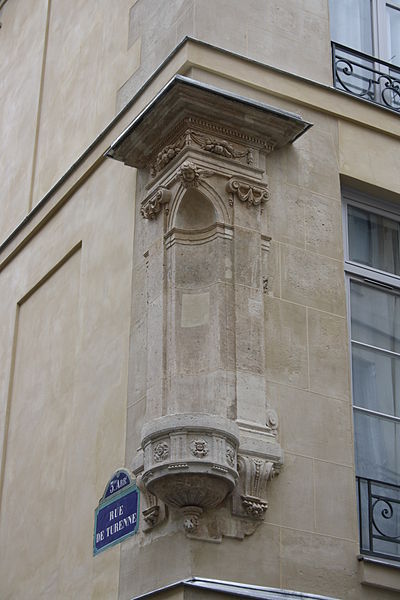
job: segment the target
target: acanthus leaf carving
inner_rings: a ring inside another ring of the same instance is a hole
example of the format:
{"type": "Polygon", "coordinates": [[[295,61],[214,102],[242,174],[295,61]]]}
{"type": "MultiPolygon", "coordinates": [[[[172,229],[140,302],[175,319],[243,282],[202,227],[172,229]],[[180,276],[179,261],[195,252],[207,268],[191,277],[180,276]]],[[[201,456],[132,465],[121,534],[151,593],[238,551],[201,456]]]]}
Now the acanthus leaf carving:
{"type": "Polygon", "coordinates": [[[232,511],[234,515],[247,517],[258,520],[262,520],[268,507],[268,503],[265,497],[267,484],[270,479],[272,479],[275,473],[274,463],[267,459],[254,456],[240,455],[238,456],[239,484],[232,497],[232,511]]]}
{"type": "Polygon", "coordinates": [[[141,212],[142,216],[146,219],[154,219],[161,211],[163,205],[167,205],[169,202],[171,197],[171,193],[168,189],[160,187],[143,201],[141,205],[141,212]]]}
{"type": "Polygon", "coordinates": [[[248,206],[258,206],[266,202],[269,198],[269,192],[266,185],[262,186],[247,182],[247,181],[236,178],[231,178],[227,183],[226,188],[229,194],[229,202],[231,206],[233,204],[235,196],[239,201],[247,203],[248,206]]]}

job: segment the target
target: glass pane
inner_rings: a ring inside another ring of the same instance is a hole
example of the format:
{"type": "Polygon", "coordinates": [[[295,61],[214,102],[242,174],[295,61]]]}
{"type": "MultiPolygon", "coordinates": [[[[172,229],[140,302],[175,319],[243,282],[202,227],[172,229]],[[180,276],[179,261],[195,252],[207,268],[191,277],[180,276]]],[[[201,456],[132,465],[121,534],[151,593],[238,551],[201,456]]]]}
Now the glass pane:
{"type": "Polygon", "coordinates": [[[350,260],[376,268],[380,270],[400,275],[400,237],[399,233],[400,229],[398,221],[349,205],[348,214],[349,256],[350,260]]]}
{"type": "Polygon", "coordinates": [[[351,339],[391,351],[400,353],[400,296],[390,292],[385,291],[351,279],[350,286],[351,322],[351,339]]]}
{"type": "Polygon", "coordinates": [[[371,4],[370,0],[330,0],[329,6],[330,10],[330,16],[331,36],[333,41],[366,53],[371,55],[373,50],[372,39],[371,4]]]}
{"type": "Polygon", "coordinates": [[[389,31],[389,37],[390,43],[389,47],[390,55],[388,58],[389,62],[390,62],[394,65],[400,66],[400,10],[389,6],[387,6],[387,11],[389,31]]]}
{"type": "Polygon", "coordinates": [[[393,422],[355,410],[354,412],[356,475],[393,484],[400,485],[400,424],[393,422]]]}
{"type": "Polygon", "coordinates": [[[382,352],[362,347],[352,344],[352,353],[353,399],[354,405],[391,415],[400,416],[400,358],[390,356],[382,352]]]}

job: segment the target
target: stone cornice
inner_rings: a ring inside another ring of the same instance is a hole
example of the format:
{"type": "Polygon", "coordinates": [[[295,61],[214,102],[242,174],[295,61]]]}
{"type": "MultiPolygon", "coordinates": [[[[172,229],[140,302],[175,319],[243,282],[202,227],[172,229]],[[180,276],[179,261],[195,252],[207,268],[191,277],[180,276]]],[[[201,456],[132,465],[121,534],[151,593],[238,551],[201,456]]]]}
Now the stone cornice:
{"type": "Polygon", "coordinates": [[[168,153],[173,159],[187,145],[193,141],[208,151],[218,153],[224,153],[228,159],[248,155],[252,146],[262,146],[267,153],[293,142],[312,125],[299,116],[237,94],[177,74],[167,85],[113,143],[106,155],[133,167],[157,170],[168,164],[168,153]],[[230,146],[221,136],[226,134],[241,141],[247,148],[241,153],[230,146]],[[191,131],[196,128],[196,122],[201,124],[203,129],[215,131],[217,138],[207,138],[200,133],[191,131]],[[193,140],[179,139],[173,144],[167,144],[167,140],[175,137],[177,129],[190,136],[193,140]],[[160,154],[160,130],[166,147],[160,154]],[[186,121],[189,127],[185,130],[182,124],[186,121]]]}

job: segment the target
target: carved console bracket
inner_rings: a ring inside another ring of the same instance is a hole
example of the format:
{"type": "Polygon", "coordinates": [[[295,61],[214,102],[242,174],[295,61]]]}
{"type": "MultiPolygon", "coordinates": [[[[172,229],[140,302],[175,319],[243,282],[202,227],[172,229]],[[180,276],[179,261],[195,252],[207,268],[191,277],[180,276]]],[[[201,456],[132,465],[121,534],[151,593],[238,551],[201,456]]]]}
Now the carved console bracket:
{"type": "Polygon", "coordinates": [[[146,505],[142,511],[142,515],[144,523],[142,527],[144,532],[148,533],[157,526],[166,521],[168,514],[168,510],[166,505],[147,489],[143,482],[142,476],[143,474],[143,453],[139,453],[136,458],[135,464],[133,466],[133,471],[136,475],[136,483],[142,495],[142,504],[146,505]]]}
{"type": "Polygon", "coordinates": [[[239,481],[232,496],[232,515],[252,520],[258,523],[263,520],[268,507],[267,492],[268,483],[279,471],[283,462],[283,453],[276,439],[278,424],[277,416],[273,409],[268,409],[268,421],[266,427],[261,427],[255,424],[243,422],[239,423],[241,435],[238,462],[239,481]]]}
{"type": "Polygon", "coordinates": [[[144,199],[141,204],[141,212],[142,216],[146,219],[153,219],[161,212],[163,205],[167,205],[169,203],[171,196],[171,192],[167,189],[160,187],[144,199]]]}

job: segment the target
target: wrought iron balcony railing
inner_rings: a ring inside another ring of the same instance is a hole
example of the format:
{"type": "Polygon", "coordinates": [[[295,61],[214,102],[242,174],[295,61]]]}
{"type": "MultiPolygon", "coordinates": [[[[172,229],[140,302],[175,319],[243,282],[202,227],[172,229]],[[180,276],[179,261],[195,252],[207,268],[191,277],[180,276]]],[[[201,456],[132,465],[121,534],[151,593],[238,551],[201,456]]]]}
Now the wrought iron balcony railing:
{"type": "Polygon", "coordinates": [[[357,477],[358,508],[360,537],[360,553],[400,561],[400,486],[361,477],[357,477]]]}
{"type": "Polygon", "coordinates": [[[400,112],[400,68],[371,56],[332,42],[333,83],[336,88],[343,90],[357,97],[362,98],[398,112],[400,112]]]}

